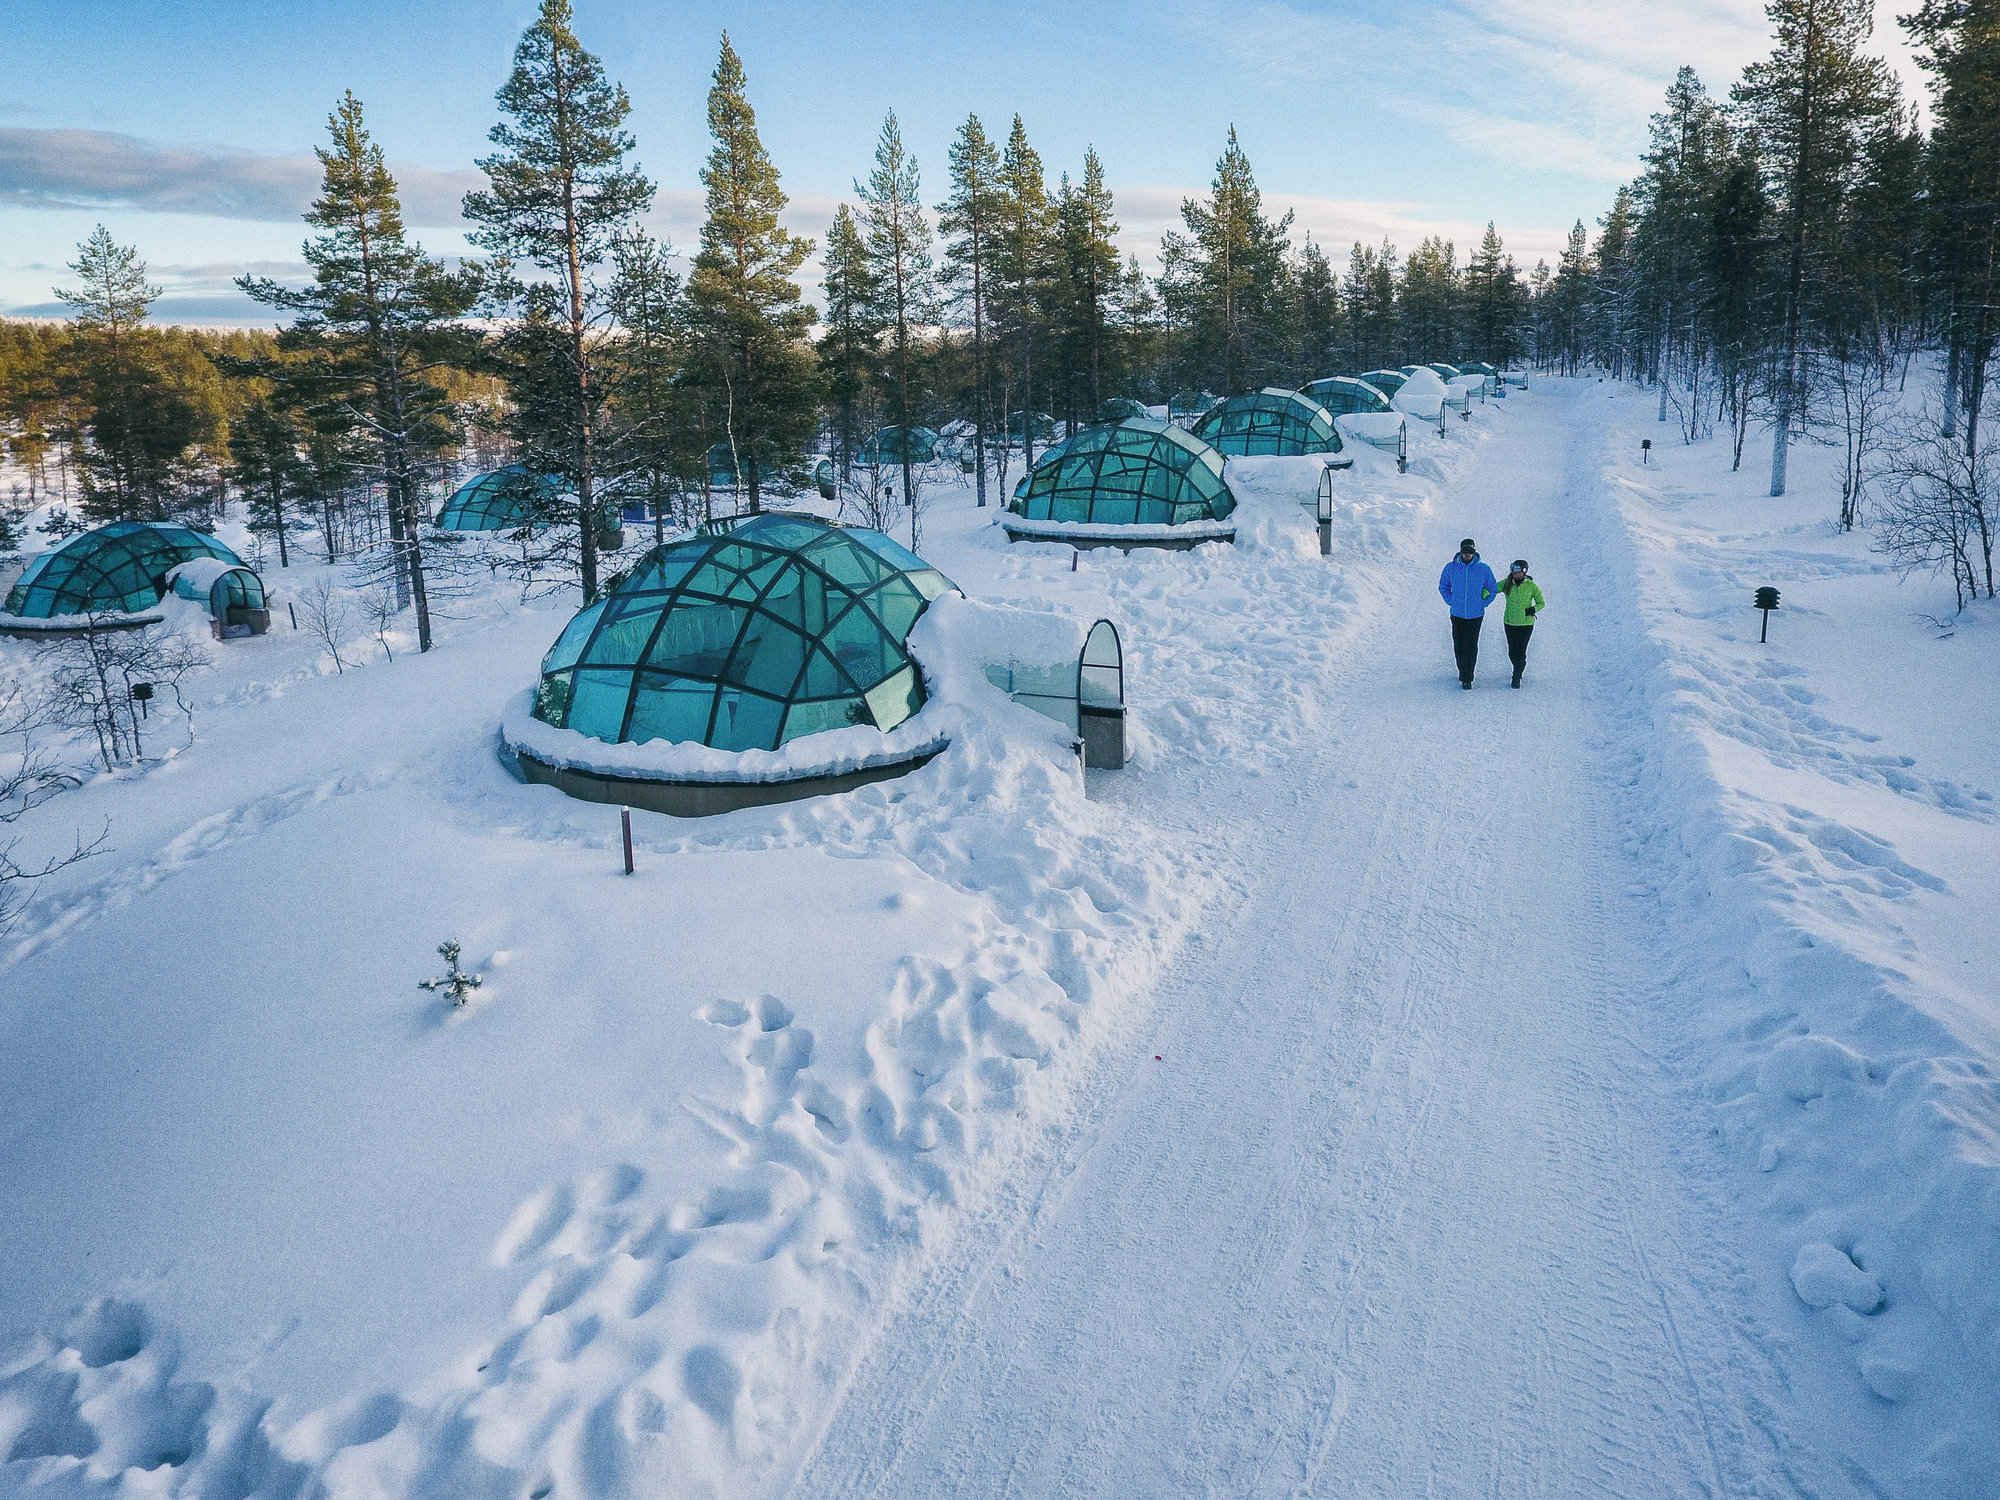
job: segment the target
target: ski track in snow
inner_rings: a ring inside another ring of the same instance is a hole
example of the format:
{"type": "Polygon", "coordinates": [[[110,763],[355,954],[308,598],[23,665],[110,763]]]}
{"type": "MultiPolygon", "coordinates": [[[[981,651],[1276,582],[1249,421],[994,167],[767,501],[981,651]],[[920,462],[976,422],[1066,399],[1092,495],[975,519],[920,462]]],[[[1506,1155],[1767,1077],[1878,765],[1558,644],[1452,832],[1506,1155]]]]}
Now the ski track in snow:
{"type": "Polygon", "coordinates": [[[1680,1191],[1675,1138],[1705,1130],[1663,1057],[1661,984],[1646,963],[1664,936],[1619,840],[1619,790],[1602,765],[1623,732],[1609,665],[1592,670],[1590,635],[1638,628],[1603,555],[1565,523],[1593,477],[1591,431],[1572,431],[1573,402],[1547,398],[1509,411],[1508,469],[1461,474],[1429,527],[1424,563],[1469,530],[1497,555],[1524,549],[1553,597],[1523,693],[1508,693],[1497,621],[1489,625],[1480,690],[1460,697],[1440,611],[1427,587],[1382,604],[1312,749],[1279,785],[1243,779],[1188,816],[1257,844],[1258,882],[1231,917],[1228,941],[1198,947],[1163,988],[1153,1062],[1075,1127],[1075,1143],[1027,1203],[1003,1200],[942,1265],[927,1266],[882,1328],[790,1494],[800,1497],[1053,1494],[1834,1495],[1865,1493],[1803,1447],[1790,1425],[1783,1370],[1740,1313],[1728,1231],[1680,1191]]]}

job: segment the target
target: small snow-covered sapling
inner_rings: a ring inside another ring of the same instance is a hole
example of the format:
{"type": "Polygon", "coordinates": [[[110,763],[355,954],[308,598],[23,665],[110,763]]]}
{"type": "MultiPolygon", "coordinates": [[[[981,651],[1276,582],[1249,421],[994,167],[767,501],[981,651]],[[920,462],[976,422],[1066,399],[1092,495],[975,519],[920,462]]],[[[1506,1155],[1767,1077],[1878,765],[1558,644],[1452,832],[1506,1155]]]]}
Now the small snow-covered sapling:
{"type": "Polygon", "coordinates": [[[436,950],[447,961],[448,973],[442,977],[419,981],[419,987],[428,991],[446,990],[454,1007],[464,1006],[471,992],[481,986],[482,976],[475,974],[467,974],[459,968],[461,948],[457,941],[446,941],[436,950]]]}

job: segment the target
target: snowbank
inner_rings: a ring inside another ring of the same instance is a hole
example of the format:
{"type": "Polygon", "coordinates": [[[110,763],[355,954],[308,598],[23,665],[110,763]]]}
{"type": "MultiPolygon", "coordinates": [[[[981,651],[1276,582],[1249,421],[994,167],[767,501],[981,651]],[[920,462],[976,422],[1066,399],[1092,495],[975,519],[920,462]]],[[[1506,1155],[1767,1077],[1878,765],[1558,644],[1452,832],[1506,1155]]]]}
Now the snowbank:
{"type": "Polygon", "coordinates": [[[1228,541],[1236,535],[1236,528],[1232,520],[1205,520],[1174,524],[1109,525],[1100,523],[1032,519],[1004,512],[995,522],[1009,532],[1029,538],[1054,542],[1079,541],[1228,541]]]}
{"type": "Polygon", "coordinates": [[[1825,523],[1837,488],[1825,453],[1794,451],[1792,496],[1770,499],[1757,472],[1731,473],[1723,439],[1685,447],[1653,420],[1653,395],[1603,387],[1592,397],[1605,434],[1597,483],[1610,502],[1602,520],[1579,510],[1629,568],[1643,646],[1628,668],[1651,738],[1636,750],[1635,829],[1656,862],[1660,898],[1690,937],[1676,963],[1691,1051],[1701,1059],[1718,1136],[1751,1223],[1771,1318],[1798,1347],[1808,1403],[1824,1414],[1827,1435],[1893,1495],[1986,1495],[2000,1466],[2000,1029],[1991,976],[2000,968],[2000,894],[1991,738],[1938,706],[1992,701],[2000,676],[1984,613],[1945,631],[1923,624],[1925,587],[1899,585],[1861,533],[1842,536],[1825,523]],[[1784,593],[1763,646],[1751,590],[1769,582],[1784,593]],[[1652,462],[1640,462],[1639,438],[1653,438],[1652,462]]]}
{"type": "Polygon", "coordinates": [[[1433,371],[1420,367],[1413,372],[1391,400],[1392,407],[1420,420],[1434,422],[1440,420],[1448,393],[1444,381],[1433,371]]]}

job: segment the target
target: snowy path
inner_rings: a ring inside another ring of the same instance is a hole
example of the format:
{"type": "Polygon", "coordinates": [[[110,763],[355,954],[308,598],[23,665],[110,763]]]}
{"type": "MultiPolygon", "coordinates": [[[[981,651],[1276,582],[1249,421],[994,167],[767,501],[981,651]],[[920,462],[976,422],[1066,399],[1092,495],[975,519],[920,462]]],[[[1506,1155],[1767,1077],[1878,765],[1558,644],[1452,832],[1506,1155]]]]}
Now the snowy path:
{"type": "MultiPolygon", "coordinates": [[[[1162,988],[1154,1041],[1133,1069],[1108,1068],[1049,1177],[977,1215],[880,1331],[792,1488],[793,1495],[1849,1495],[1854,1485],[1801,1446],[1781,1376],[1741,1327],[1729,1240],[1673,1155],[1707,1132],[1667,1066],[1672,1026],[1647,964],[1663,935],[1621,843],[1619,781],[1629,735],[1615,683],[1592,676],[1605,635],[1638,627],[1595,546],[1597,498],[1578,492],[1591,433],[1570,398],[1523,400],[1431,521],[1432,547],[1357,652],[1322,750],[1264,778],[1213,777],[1204,805],[1181,815],[1233,833],[1262,879],[1162,988]],[[1470,531],[1493,562],[1527,554],[1552,598],[1525,692],[1509,692],[1497,609],[1489,620],[1478,692],[1458,691],[1432,569],[1470,531]]],[[[1123,795],[1149,800],[1174,791],[1164,775],[1123,795]]]]}

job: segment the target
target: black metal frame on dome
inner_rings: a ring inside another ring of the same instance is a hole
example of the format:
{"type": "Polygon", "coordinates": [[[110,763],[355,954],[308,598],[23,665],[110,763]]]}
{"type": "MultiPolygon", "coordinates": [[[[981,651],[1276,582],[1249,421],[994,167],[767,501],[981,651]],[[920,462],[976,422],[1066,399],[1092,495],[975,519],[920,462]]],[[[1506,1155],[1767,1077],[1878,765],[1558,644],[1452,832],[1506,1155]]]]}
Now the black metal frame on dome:
{"type": "Polygon", "coordinates": [[[865,723],[888,731],[914,714],[925,702],[922,676],[903,643],[930,600],[956,587],[944,575],[879,532],[788,513],[766,513],[712,525],[695,537],[654,549],[602,600],[577,615],[545,657],[534,712],[539,720],[609,742],[694,741],[727,750],[773,749],[804,734],[865,723]]]}
{"type": "Polygon", "coordinates": [[[1118,424],[1082,429],[1059,450],[1043,460],[1019,483],[1008,510],[1024,519],[1108,525],[1170,525],[1227,518],[1237,504],[1223,477],[1222,457],[1211,446],[1176,425],[1152,419],[1129,419],[1118,424]]]}
{"type": "Polygon", "coordinates": [[[1314,380],[1301,388],[1302,393],[1316,401],[1334,416],[1361,413],[1388,413],[1394,410],[1388,396],[1364,378],[1337,376],[1314,380]]]}
{"type": "Polygon", "coordinates": [[[1259,392],[1231,397],[1211,408],[1191,427],[1192,433],[1224,454],[1235,456],[1298,455],[1341,452],[1342,441],[1326,407],[1297,391],[1268,386],[1259,392]]]}
{"type": "Polygon", "coordinates": [[[540,523],[539,507],[560,493],[558,480],[533,473],[520,465],[510,465],[495,471],[479,474],[458,487],[441,505],[435,523],[439,530],[465,532],[512,530],[540,523]]]}

